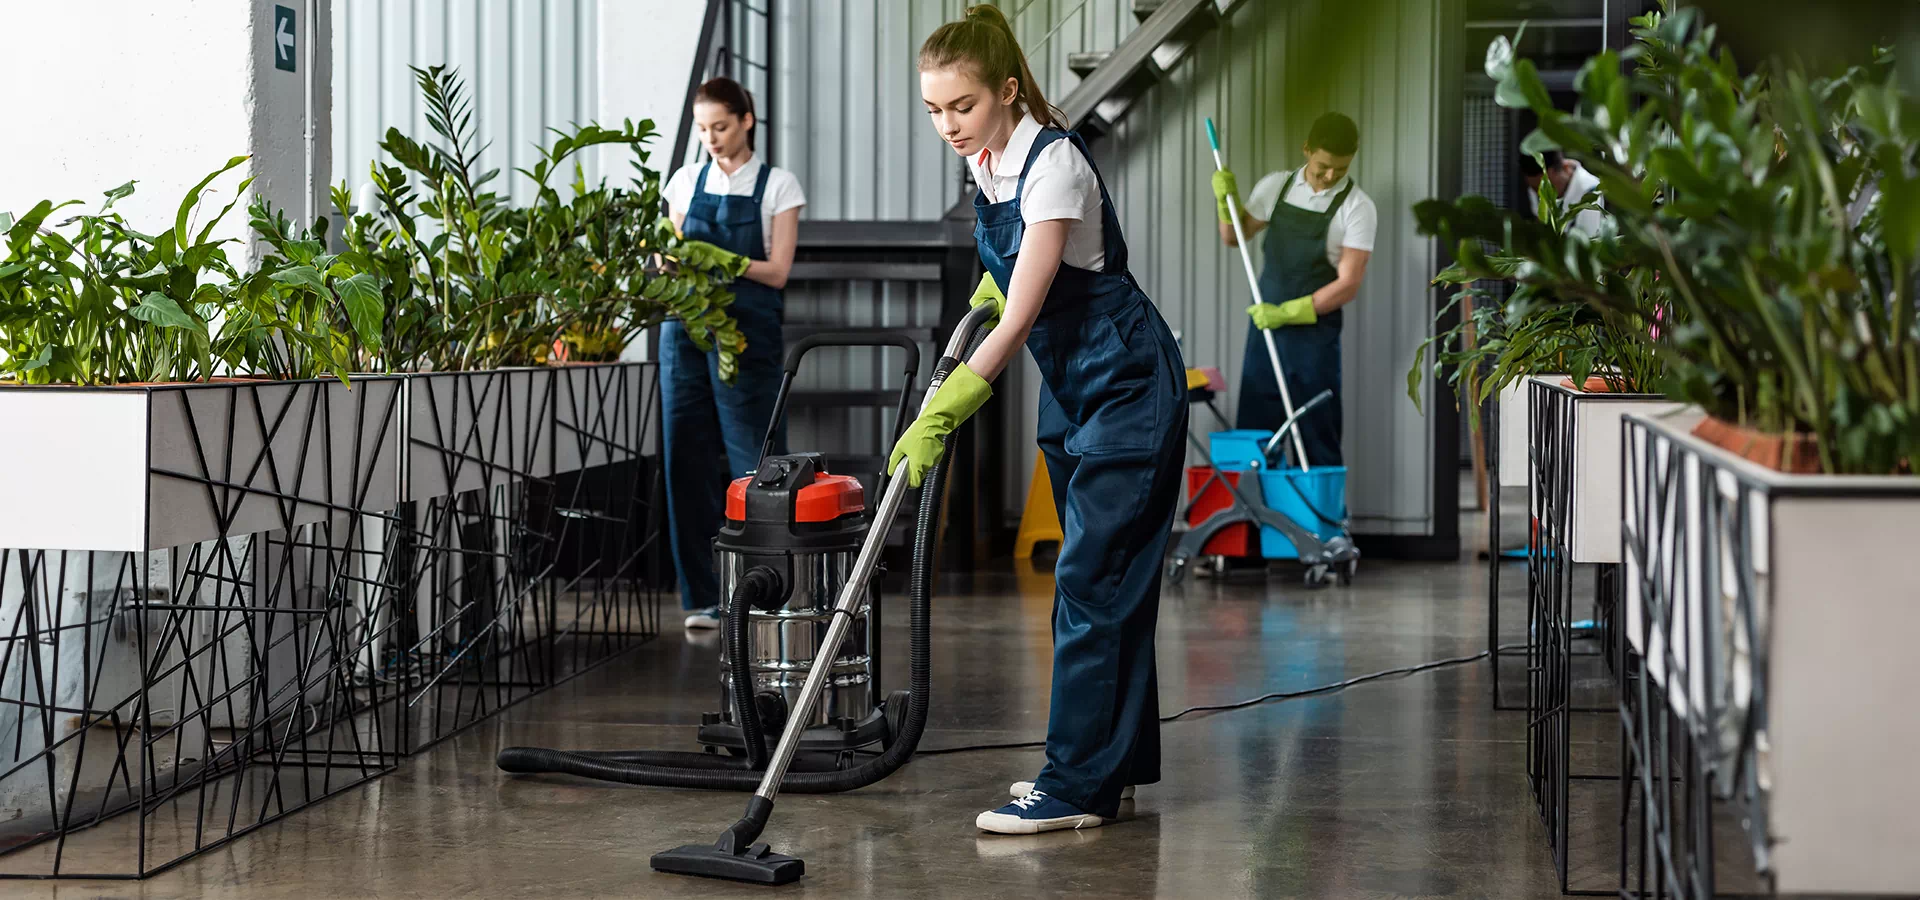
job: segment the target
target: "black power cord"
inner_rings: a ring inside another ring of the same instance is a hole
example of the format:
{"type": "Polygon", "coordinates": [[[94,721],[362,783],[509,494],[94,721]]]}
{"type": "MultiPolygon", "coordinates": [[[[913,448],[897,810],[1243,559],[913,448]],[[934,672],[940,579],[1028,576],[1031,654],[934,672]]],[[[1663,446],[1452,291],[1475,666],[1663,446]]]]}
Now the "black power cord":
{"type": "MultiPolygon", "coordinates": [[[[1248,699],[1225,704],[1192,706],[1160,718],[1161,723],[1172,722],[1191,715],[1238,710],[1270,702],[1280,702],[1336,692],[1357,685],[1378,680],[1467,664],[1487,658],[1492,651],[1481,651],[1475,654],[1432,661],[1358,676],[1342,681],[1297,691],[1274,692],[1248,699]]],[[[924,756],[992,750],[1044,748],[1045,740],[1023,742],[969,745],[915,751],[915,756],[924,756]]],[[[1524,648],[1525,644],[1518,643],[1499,646],[1500,651],[1524,648]]]]}

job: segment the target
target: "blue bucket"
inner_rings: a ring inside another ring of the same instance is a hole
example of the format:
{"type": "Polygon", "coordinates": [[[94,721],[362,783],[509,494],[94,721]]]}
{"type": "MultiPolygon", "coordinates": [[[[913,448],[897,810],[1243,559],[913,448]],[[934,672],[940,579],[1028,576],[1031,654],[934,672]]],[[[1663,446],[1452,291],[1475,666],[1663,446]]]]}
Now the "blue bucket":
{"type": "Polygon", "coordinates": [[[1267,441],[1271,439],[1273,432],[1257,430],[1233,430],[1210,433],[1209,438],[1209,454],[1215,468],[1241,470],[1257,465],[1262,468],[1266,466],[1262,452],[1267,441]]]}
{"type": "MultiPolygon", "coordinates": [[[[1261,469],[1259,479],[1265,504],[1324,541],[1344,533],[1343,524],[1347,516],[1345,489],[1347,469],[1343,466],[1319,466],[1305,472],[1298,468],[1261,469]]],[[[1299,559],[1298,550],[1277,528],[1263,527],[1260,535],[1262,556],[1268,559],[1299,559]]]]}
{"type": "MultiPolygon", "coordinates": [[[[1209,452],[1213,465],[1223,471],[1259,468],[1258,478],[1265,504],[1323,540],[1343,534],[1347,510],[1345,496],[1346,468],[1342,466],[1317,467],[1304,472],[1296,467],[1269,468],[1262,451],[1274,432],[1259,430],[1233,430],[1210,433],[1209,452]]],[[[1298,559],[1298,550],[1277,528],[1261,527],[1261,556],[1270,559],[1298,559]]]]}

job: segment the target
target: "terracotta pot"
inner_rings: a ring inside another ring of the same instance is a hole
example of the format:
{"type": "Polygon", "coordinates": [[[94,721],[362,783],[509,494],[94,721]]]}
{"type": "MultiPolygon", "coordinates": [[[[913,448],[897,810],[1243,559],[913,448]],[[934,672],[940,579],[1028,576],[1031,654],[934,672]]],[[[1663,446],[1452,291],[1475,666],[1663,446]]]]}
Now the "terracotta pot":
{"type": "Polygon", "coordinates": [[[1611,390],[1602,376],[1589,376],[1583,385],[1577,387],[1570,377],[1562,378],[1560,384],[1569,389],[1592,393],[1610,393],[1611,390]]]}
{"type": "Polygon", "coordinates": [[[1766,468],[1792,474],[1818,474],[1822,471],[1816,441],[1813,435],[1770,433],[1709,416],[1692,429],[1694,435],[1766,468]],[[1786,463],[1788,445],[1792,444],[1792,459],[1790,468],[1786,463]]]}

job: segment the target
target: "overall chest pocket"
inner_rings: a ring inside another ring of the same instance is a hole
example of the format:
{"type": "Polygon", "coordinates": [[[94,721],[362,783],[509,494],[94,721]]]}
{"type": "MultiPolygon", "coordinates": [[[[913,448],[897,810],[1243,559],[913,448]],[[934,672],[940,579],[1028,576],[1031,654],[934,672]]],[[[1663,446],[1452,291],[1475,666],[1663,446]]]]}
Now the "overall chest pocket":
{"type": "Polygon", "coordinates": [[[1172,411],[1162,351],[1149,302],[1143,299],[1111,314],[1092,316],[1078,328],[1078,346],[1066,352],[1062,383],[1051,386],[1063,411],[1078,426],[1064,443],[1070,453],[1154,451],[1164,442],[1163,431],[1172,411]]]}

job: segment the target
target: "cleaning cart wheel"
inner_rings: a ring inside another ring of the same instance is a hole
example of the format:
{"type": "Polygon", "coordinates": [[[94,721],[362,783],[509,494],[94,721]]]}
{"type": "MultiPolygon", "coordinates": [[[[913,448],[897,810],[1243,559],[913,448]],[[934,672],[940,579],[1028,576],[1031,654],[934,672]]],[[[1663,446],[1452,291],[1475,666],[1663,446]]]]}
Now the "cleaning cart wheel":
{"type": "Polygon", "coordinates": [[[889,746],[901,735],[910,701],[910,692],[902,690],[890,693],[885,701],[885,718],[887,726],[887,734],[882,747],[889,746]]]}
{"type": "Polygon", "coordinates": [[[1309,588],[1322,588],[1331,584],[1333,579],[1326,564],[1317,564],[1307,568],[1303,577],[1303,584],[1309,588]]]}
{"type": "Polygon", "coordinates": [[[1177,557],[1167,562],[1165,569],[1165,579],[1170,584],[1179,584],[1183,578],[1189,562],[1187,559],[1177,557]]]}
{"type": "Polygon", "coordinates": [[[1339,583],[1343,586],[1350,586],[1357,572],[1358,561],[1355,559],[1346,562],[1339,572],[1339,583]]]}

